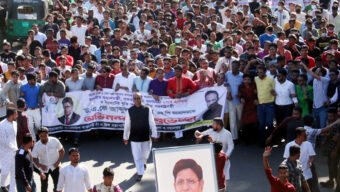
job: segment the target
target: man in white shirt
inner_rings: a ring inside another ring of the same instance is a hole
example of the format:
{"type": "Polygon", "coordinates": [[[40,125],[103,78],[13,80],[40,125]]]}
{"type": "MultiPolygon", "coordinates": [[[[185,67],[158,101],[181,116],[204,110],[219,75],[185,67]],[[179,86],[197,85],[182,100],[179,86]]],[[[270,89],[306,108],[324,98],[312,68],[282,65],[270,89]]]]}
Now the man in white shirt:
{"type": "Polygon", "coordinates": [[[65,83],[66,87],[66,90],[67,92],[80,91],[82,90],[83,82],[83,78],[79,78],[79,72],[77,68],[73,68],[71,71],[71,77],[67,79],[66,79],[65,83]]]}
{"type": "Polygon", "coordinates": [[[1,178],[0,182],[1,190],[4,192],[8,192],[8,190],[5,186],[7,177],[10,173],[10,183],[9,192],[16,192],[15,168],[15,159],[16,151],[18,150],[17,146],[17,142],[16,138],[17,134],[17,125],[16,121],[17,117],[17,111],[9,108],[7,111],[6,119],[0,122],[0,156],[1,174],[1,178]]]}
{"type": "Polygon", "coordinates": [[[137,35],[137,39],[140,41],[145,41],[149,39],[150,37],[151,39],[151,32],[149,30],[145,29],[145,21],[140,20],[139,23],[139,30],[136,30],[135,33],[137,35]]]}
{"type": "Polygon", "coordinates": [[[125,120],[123,138],[125,146],[126,144],[127,146],[130,139],[131,143],[131,147],[132,153],[137,171],[138,176],[137,177],[136,182],[140,182],[146,168],[146,164],[151,150],[152,142],[150,136],[150,132],[152,137],[156,142],[158,139],[157,130],[151,108],[141,103],[142,95],[138,92],[133,94],[134,106],[130,107],[126,113],[125,120]]]}
{"type": "Polygon", "coordinates": [[[215,71],[218,73],[222,71],[221,70],[222,64],[226,64],[228,68],[228,70],[231,70],[231,65],[233,61],[237,60],[237,58],[233,57],[232,54],[232,48],[228,46],[224,49],[224,57],[220,57],[217,62],[215,67],[215,71]]]}
{"type": "Polygon", "coordinates": [[[34,40],[38,40],[41,44],[42,46],[43,44],[43,43],[47,38],[45,34],[39,31],[39,28],[37,24],[32,24],[32,29],[34,32],[35,33],[34,40]]]}
{"type": "Polygon", "coordinates": [[[79,164],[80,156],[78,149],[74,148],[70,148],[68,154],[69,152],[69,158],[71,162],[70,164],[62,168],[61,167],[57,188],[57,192],[88,192],[92,192],[92,187],[90,181],[89,173],[87,168],[83,165],[79,164]]]}
{"type": "Polygon", "coordinates": [[[133,82],[136,76],[135,74],[129,72],[128,70],[128,66],[126,62],[124,61],[125,62],[121,62],[120,67],[122,72],[116,75],[114,81],[112,89],[115,89],[116,92],[121,90],[130,91],[131,93],[133,86],[133,82]]]}
{"type": "Polygon", "coordinates": [[[295,88],[294,84],[286,79],[287,73],[287,71],[281,68],[278,72],[277,77],[275,80],[275,115],[277,123],[278,126],[286,117],[291,116],[294,106],[293,104],[297,105],[298,101],[296,97],[295,88]]]}
{"type": "Polygon", "coordinates": [[[296,139],[286,144],[284,153],[283,157],[287,159],[288,157],[289,159],[289,149],[290,147],[295,145],[299,146],[301,150],[299,159],[302,165],[302,168],[303,174],[308,183],[310,187],[311,191],[317,191],[312,189],[318,189],[318,183],[314,182],[312,177],[313,177],[311,168],[313,165],[313,161],[316,154],[311,143],[309,141],[305,141],[307,140],[307,134],[306,130],[302,127],[298,127],[297,129],[296,127],[296,139]]]}
{"type": "Polygon", "coordinates": [[[85,45],[85,37],[87,36],[85,36],[87,29],[87,27],[86,26],[82,26],[82,24],[83,18],[81,16],[77,16],[76,19],[76,25],[72,26],[71,29],[71,33],[78,38],[78,43],[81,45],[85,45]]]}
{"type": "Polygon", "coordinates": [[[232,135],[227,129],[224,129],[224,126],[222,118],[214,118],[213,120],[212,127],[214,128],[211,128],[205,131],[201,132],[197,131],[195,132],[195,136],[197,139],[197,143],[201,142],[204,136],[209,136],[208,138],[209,142],[217,142],[222,143],[223,147],[222,150],[227,156],[227,161],[225,165],[224,172],[226,177],[226,181],[230,179],[230,156],[234,148],[234,145],[232,135]]]}
{"type": "Polygon", "coordinates": [[[284,6],[285,2],[281,0],[278,4],[278,10],[275,12],[274,13],[278,18],[278,22],[277,24],[281,27],[283,28],[286,23],[288,23],[289,19],[290,19],[289,12],[286,10],[285,10],[284,6]]]}
{"type": "Polygon", "coordinates": [[[40,168],[44,173],[46,175],[46,179],[44,180],[41,179],[41,192],[47,192],[48,186],[48,176],[51,175],[53,182],[54,186],[54,190],[52,191],[56,191],[59,175],[59,169],[60,163],[64,155],[64,150],[62,145],[58,139],[53,137],[48,136],[48,129],[45,127],[43,127],[38,129],[38,135],[40,139],[35,145],[33,149],[32,154],[33,160],[36,166],[40,168]]]}

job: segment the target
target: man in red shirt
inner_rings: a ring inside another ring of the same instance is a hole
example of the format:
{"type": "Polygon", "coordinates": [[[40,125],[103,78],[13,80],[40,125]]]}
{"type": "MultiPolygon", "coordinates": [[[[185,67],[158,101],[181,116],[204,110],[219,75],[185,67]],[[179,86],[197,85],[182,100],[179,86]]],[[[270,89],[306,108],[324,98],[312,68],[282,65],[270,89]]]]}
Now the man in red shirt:
{"type": "Polygon", "coordinates": [[[222,151],[223,145],[222,147],[222,143],[220,143],[214,142],[215,156],[216,168],[218,183],[219,192],[225,192],[226,188],[226,182],[224,170],[225,164],[227,159],[227,155],[222,151]]]}
{"type": "Polygon", "coordinates": [[[266,147],[264,152],[263,155],[263,162],[265,170],[266,175],[269,182],[271,186],[271,192],[296,192],[295,187],[288,181],[289,173],[288,167],[285,165],[280,165],[278,168],[278,177],[276,177],[272,175],[272,171],[269,165],[267,158],[270,156],[272,148],[270,147],[266,147]]]}
{"type": "Polygon", "coordinates": [[[308,63],[307,67],[310,69],[314,68],[316,66],[315,61],[315,60],[313,57],[309,56],[308,55],[309,47],[307,45],[303,45],[301,48],[300,52],[301,56],[295,58],[297,59],[294,60],[303,60],[303,58],[306,59],[308,59],[308,63]]]}
{"type": "Polygon", "coordinates": [[[95,82],[95,86],[96,90],[100,90],[100,92],[103,88],[107,88],[112,89],[113,85],[114,79],[115,76],[111,73],[111,68],[109,66],[105,66],[102,70],[102,73],[97,76],[95,82]]]}
{"type": "Polygon", "coordinates": [[[195,83],[190,79],[183,76],[182,75],[182,70],[183,72],[182,66],[178,65],[176,66],[175,67],[175,77],[170,78],[168,81],[167,93],[169,97],[174,98],[180,98],[188,96],[193,93],[197,90],[197,87],[195,83]]]}

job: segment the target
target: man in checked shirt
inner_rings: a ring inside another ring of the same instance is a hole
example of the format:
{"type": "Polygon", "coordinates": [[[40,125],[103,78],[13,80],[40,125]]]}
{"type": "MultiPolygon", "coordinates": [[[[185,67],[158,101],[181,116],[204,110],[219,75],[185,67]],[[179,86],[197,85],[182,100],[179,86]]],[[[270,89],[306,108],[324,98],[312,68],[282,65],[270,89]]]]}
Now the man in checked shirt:
{"type": "Polygon", "coordinates": [[[285,165],[287,166],[289,170],[289,174],[288,181],[292,184],[293,184],[296,190],[296,192],[300,192],[304,191],[301,189],[304,188],[306,192],[310,192],[310,189],[308,184],[303,174],[302,167],[302,166],[299,160],[300,156],[300,147],[295,145],[289,148],[289,158],[285,159],[281,164],[285,165]]]}

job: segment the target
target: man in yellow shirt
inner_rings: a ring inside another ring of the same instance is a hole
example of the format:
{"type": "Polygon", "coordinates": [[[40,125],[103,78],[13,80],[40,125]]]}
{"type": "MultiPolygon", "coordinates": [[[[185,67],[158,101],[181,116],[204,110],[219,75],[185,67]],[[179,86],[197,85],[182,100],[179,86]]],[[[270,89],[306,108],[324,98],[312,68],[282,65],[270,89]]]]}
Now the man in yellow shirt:
{"type": "MultiPolygon", "coordinates": [[[[290,20],[295,20],[294,28],[298,29],[300,32],[301,28],[301,22],[297,20],[297,18],[296,13],[291,13],[290,18],[290,20]]],[[[284,25],[284,29],[283,30],[285,31],[289,29],[290,27],[289,22],[284,25]]]]}
{"type": "Polygon", "coordinates": [[[7,63],[7,66],[8,68],[6,72],[4,72],[5,82],[8,82],[6,81],[11,80],[11,74],[13,70],[14,72],[15,68],[15,63],[12,61],[11,61],[7,63]]]}
{"type": "Polygon", "coordinates": [[[266,138],[270,135],[273,128],[274,110],[274,97],[276,94],[274,90],[275,88],[275,82],[273,78],[266,76],[266,67],[262,66],[257,68],[257,77],[255,77],[255,81],[257,89],[258,102],[257,111],[258,118],[260,131],[260,141],[262,145],[264,145],[266,138]]]}

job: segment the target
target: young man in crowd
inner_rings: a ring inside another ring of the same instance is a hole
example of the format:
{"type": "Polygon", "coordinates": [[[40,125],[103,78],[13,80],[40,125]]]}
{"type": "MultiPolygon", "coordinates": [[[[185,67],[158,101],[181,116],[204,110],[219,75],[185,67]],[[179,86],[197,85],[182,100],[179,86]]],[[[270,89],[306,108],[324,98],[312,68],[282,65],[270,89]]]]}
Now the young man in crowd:
{"type": "Polygon", "coordinates": [[[90,182],[90,178],[88,170],[85,166],[79,163],[80,158],[80,154],[77,148],[70,148],[68,152],[70,161],[70,164],[60,169],[59,177],[58,179],[57,192],[67,191],[71,191],[92,192],[92,187],[90,182]],[[74,176],[77,175],[77,177],[74,176]]]}
{"type": "Polygon", "coordinates": [[[58,139],[53,137],[49,136],[47,127],[42,127],[38,129],[38,135],[40,140],[36,143],[34,148],[33,149],[32,154],[33,160],[36,166],[39,167],[46,176],[46,179],[41,179],[41,192],[47,192],[48,186],[48,176],[51,175],[54,184],[53,191],[56,191],[57,185],[58,184],[59,172],[60,163],[62,159],[64,156],[64,151],[63,147],[58,139]]]}

